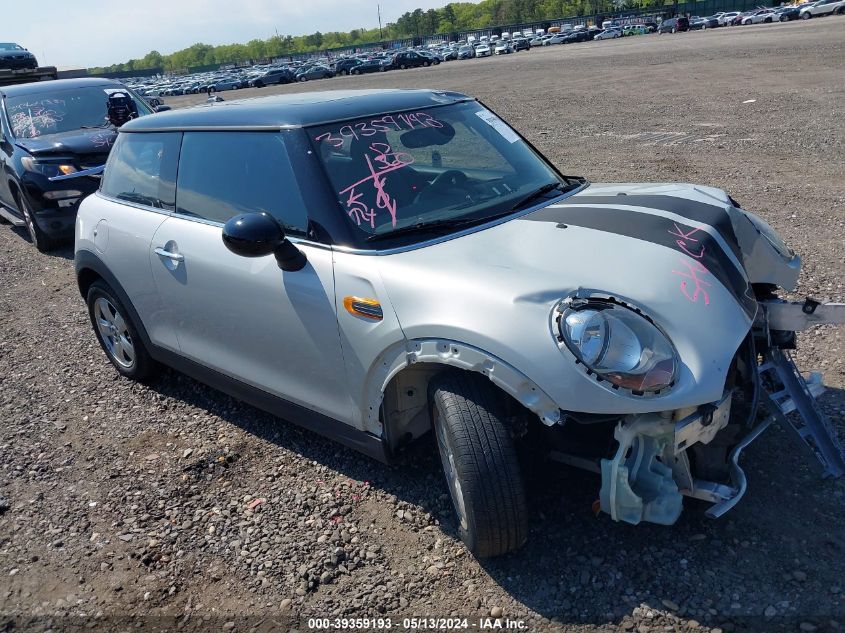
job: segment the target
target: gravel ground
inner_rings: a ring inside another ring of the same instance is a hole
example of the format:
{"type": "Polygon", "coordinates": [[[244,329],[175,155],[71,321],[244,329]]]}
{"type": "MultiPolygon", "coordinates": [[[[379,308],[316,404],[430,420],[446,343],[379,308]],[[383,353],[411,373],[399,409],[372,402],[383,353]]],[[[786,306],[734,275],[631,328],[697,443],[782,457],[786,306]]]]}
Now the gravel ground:
{"type": "MultiPolygon", "coordinates": [[[[135,628],[243,630],[298,622],[307,631],[307,617],[391,617],[395,628],[404,616],[499,617],[523,620],[528,630],[603,631],[837,631],[845,627],[844,481],[819,481],[778,428],[766,433],[745,455],[750,491],[739,507],[720,521],[707,520],[702,506],[691,502],[676,527],[628,526],[591,513],[599,482],[594,476],[555,466],[531,474],[531,540],[521,552],[483,564],[471,558],[459,542],[432,443],[423,443],[399,466],[387,467],[257,411],[173,372],[147,388],[117,377],[96,343],[73,279],[70,247],[49,256],[36,253],[20,231],[3,227],[0,244],[0,630],[67,629],[73,624],[120,630],[135,628]]],[[[564,170],[597,181],[688,181],[720,186],[771,222],[806,261],[797,296],[844,300],[845,150],[845,17],[805,22],[573,45],[415,70],[237,93],[242,96],[301,90],[364,87],[434,87],[474,93],[512,123],[564,170]]],[[[800,336],[800,365],[824,370],[830,389],[822,403],[841,434],[845,431],[844,328],[823,328],[800,336]]],[[[199,99],[188,97],[170,100],[177,107],[199,99]]]]}

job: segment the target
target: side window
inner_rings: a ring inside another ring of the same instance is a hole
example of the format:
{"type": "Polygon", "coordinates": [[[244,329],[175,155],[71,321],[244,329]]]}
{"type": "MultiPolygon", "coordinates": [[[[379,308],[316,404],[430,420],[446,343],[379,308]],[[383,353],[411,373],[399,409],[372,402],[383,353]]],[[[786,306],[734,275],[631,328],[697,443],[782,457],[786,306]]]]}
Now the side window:
{"type": "Polygon", "coordinates": [[[177,212],[184,215],[222,223],[239,214],[265,211],[275,217],[289,234],[305,236],[308,222],[305,206],[285,147],[282,132],[194,132],[184,134],[177,183],[177,212]]]}
{"type": "Polygon", "coordinates": [[[180,133],[121,133],[112,150],[105,170],[100,189],[103,194],[122,200],[168,210],[175,209],[175,178],[179,151],[180,133]]]}

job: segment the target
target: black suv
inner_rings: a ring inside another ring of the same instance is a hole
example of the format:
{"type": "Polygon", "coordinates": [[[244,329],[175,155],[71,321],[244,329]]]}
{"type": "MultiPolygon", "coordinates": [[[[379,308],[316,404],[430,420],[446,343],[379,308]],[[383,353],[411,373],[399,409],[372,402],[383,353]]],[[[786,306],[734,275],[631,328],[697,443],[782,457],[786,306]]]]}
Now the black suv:
{"type": "Polygon", "coordinates": [[[101,172],[117,134],[115,126],[109,121],[109,97],[122,92],[130,98],[139,117],[154,112],[145,100],[117,82],[101,79],[69,79],[0,87],[0,199],[0,216],[18,226],[25,226],[35,246],[42,251],[50,250],[61,242],[72,239],[77,208],[83,198],[97,189],[101,172]]]}
{"type": "Polygon", "coordinates": [[[405,51],[396,53],[393,57],[390,63],[386,65],[388,69],[403,69],[424,66],[429,66],[434,63],[432,59],[415,51],[405,51]]]}
{"type": "Polygon", "coordinates": [[[678,17],[665,20],[663,20],[657,30],[657,34],[668,33],[675,33],[689,30],[689,19],[685,17],[678,17]]]}
{"type": "Polygon", "coordinates": [[[4,43],[0,42],[0,69],[19,70],[28,70],[35,69],[39,66],[34,55],[16,43],[4,43]]]}

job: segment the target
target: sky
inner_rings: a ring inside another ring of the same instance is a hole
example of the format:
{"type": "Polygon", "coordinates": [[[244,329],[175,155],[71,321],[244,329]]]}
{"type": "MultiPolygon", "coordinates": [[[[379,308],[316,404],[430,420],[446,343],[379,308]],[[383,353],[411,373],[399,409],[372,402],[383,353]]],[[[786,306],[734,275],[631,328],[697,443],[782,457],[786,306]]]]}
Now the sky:
{"type": "Polygon", "coordinates": [[[444,6],[449,0],[335,0],[142,0],[138,2],[105,2],[101,0],[41,0],[37,2],[3,2],[3,18],[0,22],[0,42],[15,42],[35,53],[40,64],[68,68],[104,66],[142,57],[153,49],[165,55],[199,42],[215,45],[227,43],[244,43],[252,39],[266,39],[276,33],[295,35],[378,27],[377,3],[381,5],[382,23],[393,22],[401,15],[416,8],[428,9],[444,6]]]}

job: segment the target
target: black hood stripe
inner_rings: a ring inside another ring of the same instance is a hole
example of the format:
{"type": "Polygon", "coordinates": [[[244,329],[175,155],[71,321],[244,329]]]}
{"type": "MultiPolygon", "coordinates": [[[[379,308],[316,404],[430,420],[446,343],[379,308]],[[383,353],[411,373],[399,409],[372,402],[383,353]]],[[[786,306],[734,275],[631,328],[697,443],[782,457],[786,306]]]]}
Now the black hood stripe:
{"type": "Polygon", "coordinates": [[[717,231],[731,250],[738,262],[743,262],[742,255],[736,238],[730,216],[726,208],[716,203],[712,204],[681,197],[665,195],[611,194],[613,195],[576,195],[564,200],[561,204],[600,204],[634,206],[655,209],[672,213],[686,218],[690,220],[711,226],[717,231]]]}
{"type": "Polygon", "coordinates": [[[669,248],[679,253],[679,271],[674,271],[690,283],[680,286],[689,300],[709,303],[709,295],[706,290],[708,273],[717,279],[732,295],[751,320],[756,316],[757,304],[747,280],[726,255],[714,237],[701,229],[657,215],[636,212],[610,207],[588,207],[560,204],[544,208],[523,217],[522,220],[568,224],[629,237],[669,248]]]}

